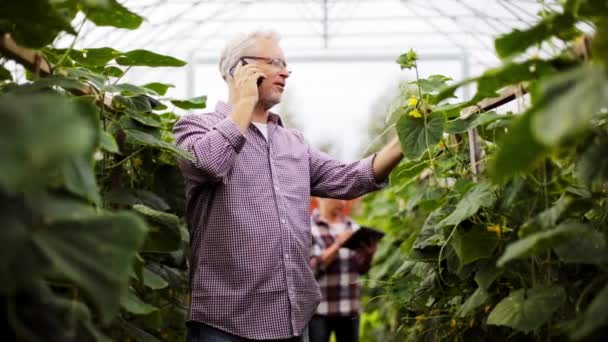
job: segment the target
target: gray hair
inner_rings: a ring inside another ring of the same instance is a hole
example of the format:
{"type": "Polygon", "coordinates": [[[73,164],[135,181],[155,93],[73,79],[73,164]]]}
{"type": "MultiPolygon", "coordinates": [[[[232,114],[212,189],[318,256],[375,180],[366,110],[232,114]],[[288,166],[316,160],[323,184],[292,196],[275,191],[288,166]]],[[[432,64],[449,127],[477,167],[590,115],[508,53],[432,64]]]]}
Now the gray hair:
{"type": "Polygon", "coordinates": [[[270,30],[257,30],[246,34],[242,33],[237,35],[228,41],[221,53],[219,63],[219,69],[222,77],[226,80],[228,79],[230,70],[247,51],[255,45],[256,39],[260,37],[272,40],[279,43],[280,37],[277,32],[270,30]]]}

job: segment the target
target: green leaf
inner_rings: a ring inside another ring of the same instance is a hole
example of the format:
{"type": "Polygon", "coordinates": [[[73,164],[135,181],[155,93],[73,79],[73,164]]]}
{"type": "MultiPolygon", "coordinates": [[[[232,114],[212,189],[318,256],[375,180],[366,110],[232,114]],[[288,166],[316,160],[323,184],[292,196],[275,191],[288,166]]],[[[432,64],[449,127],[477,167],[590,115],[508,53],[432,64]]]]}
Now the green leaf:
{"type": "Polygon", "coordinates": [[[564,195],[551,207],[544,210],[536,216],[524,223],[519,233],[520,238],[526,236],[533,232],[540,230],[546,230],[555,227],[562,216],[575,200],[569,195],[564,195]]]}
{"type": "Polygon", "coordinates": [[[131,118],[135,120],[144,125],[152,127],[161,127],[162,125],[160,121],[160,119],[156,114],[150,113],[137,112],[130,110],[125,110],[125,114],[131,118]]]}
{"type": "Polygon", "coordinates": [[[16,89],[15,93],[31,93],[36,92],[50,88],[56,87],[60,87],[66,90],[81,90],[85,88],[85,84],[79,80],[63,76],[57,75],[52,75],[42,78],[30,83],[25,84],[16,89]]]}
{"type": "Polygon", "coordinates": [[[482,288],[477,288],[475,292],[464,302],[455,314],[459,317],[464,317],[469,315],[474,312],[474,310],[478,308],[486,302],[489,298],[489,294],[482,288]]]}
{"type": "Polygon", "coordinates": [[[467,192],[458,203],[454,211],[447,217],[437,224],[442,226],[459,224],[473,215],[482,207],[488,207],[492,206],[496,199],[496,197],[493,192],[493,187],[487,183],[483,182],[478,184],[467,192]]]}
{"type": "Polygon", "coordinates": [[[423,250],[430,247],[439,247],[445,245],[445,238],[440,226],[436,224],[445,217],[454,208],[449,205],[445,205],[434,210],[426,219],[421,230],[414,243],[412,248],[419,250],[423,250]]]}
{"type": "Polygon", "coordinates": [[[595,297],[584,312],[581,322],[574,331],[570,332],[573,339],[579,340],[588,336],[599,328],[605,326],[608,322],[608,285],[606,285],[595,297]]]}
{"type": "Polygon", "coordinates": [[[120,93],[123,95],[139,95],[143,94],[148,95],[158,95],[156,92],[150,89],[130,84],[115,84],[117,85],[112,84],[104,87],[103,90],[112,93],[120,93]]]}
{"type": "Polygon", "coordinates": [[[6,33],[10,33],[17,43],[23,46],[34,48],[39,48],[52,43],[58,34],[62,31],[72,34],[76,34],[70,23],[72,18],[61,15],[47,0],[26,0],[22,1],[0,1],[0,32],[6,33]]]}
{"type": "Polygon", "coordinates": [[[101,198],[99,194],[93,164],[88,157],[75,157],[69,162],[64,165],[63,170],[64,183],[67,190],[85,199],[99,207],[101,206],[101,198]]]}
{"type": "Polygon", "coordinates": [[[108,6],[93,6],[90,4],[84,4],[82,9],[88,19],[95,23],[98,26],[110,26],[128,29],[137,29],[143,21],[142,17],[130,11],[115,0],[108,0],[108,6]]]}
{"type": "Polygon", "coordinates": [[[426,117],[426,127],[424,118],[415,118],[405,114],[401,116],[398,120],[396,128],[402,148],[405,157],[411,159],[417,159],[430,147],[436,144],[441,140],[445,122],[445,116],[433,113],[426,117]]]}
{"type": "Polygon", "coordinates": [[[91,68],[96,67],[103,67],[110,61],[116,57],[121,55],[121,52],[109,47],[105,47],[101,48],[93,48],[80,50],[70,49],[45,49],[46,54],[51,53],[55,57],[63,56],[67,53],[72,60],[85,67],[91,68]]]}
{"type": "Polygon", "coordinates": [[[398,165],[390,174],[390,184],[396,184],[403,183],[416,176],[425,169],[429,167],[430,163],[428,159],[421,160],[405,160],[398,165]]]}
{"type": "Polygon", "coordinates": [[[452,78],[446,76],[440,75],[432,75],[427,78],[416,81],[410,82],[413,84],[417,84],[420,88],[423,94],[435,94],[441,89],[446,87],[448,81],[452,80],[452,78]]]}
{"type": "Polygon", "coordinates": [[[154,222],[159,223],[168,227],[178,229],[180,225],[180,219],[175,215],[155,210],[143,205],[138,204],[133,206],[133,209],[137,212],[143,215],[154,222]]]}
{"type": "Polygon", "coordinates": [[[498,141],[499,149],[495,158],[491,160],[490,168],[492,177],[495,182],[500,183],[517,174],[527,170],[537,161],[548,153],[548,149],[538,141],[532,133],[531,124],[536,109],[534,107],[521,115],[509,128],[508,134],[506,134],[498,141]]]}
{"type": "Polygon", "coordinates": [[[561,33],[573,28],[576,22],[575,18],[568,12],[563,14],[555,14],[543,19],[542,21],[530,28],[524,31],[516,29],[513,31],[496,39],[495,44],[495,48],[497,53],[500,58],[504,58],[524,52],[532,45],[539,44],[548,39],[561,33]]]}
{"type": "Polygon", "coordinates": [[[150,89],[162,96],[164,96],[169,88],[172,88],[176,86],[173,86],[175,85],[162,83],[155,82],[153,83],[149,83],[142,86],[142,87],[150,89]]]}
{"type": "Polygon", "coordinates": [[[406,53],[400,55],[396,61],[399,65],[400,65],[401,69],[410,69],[414,67],[416,67],[416,63],[418,58],[416,52],[412,49],[411,49],[406,53]]]}
{"type": "Polygon", "coordinates": [[[202,109],[206,107],[207,96],[199,96],[201,97],[197,97],[186,100],[171,100],[170,102],[174,105],[182,109],[202,109]]]}
{"type": "Polygon", "coordinates": [[[572,238],[557,246],[554,249],[561,261],[567,263],[590,264],[601,264],[608,263],[608,245],[604,234],[592,228],[588,228],[584,233],[580,233],[572,238]]]}
{"type": "Polygon", "coordinates": [[[590,124],[590,120],[606,103],[605,99],[608,95],[607,82],[604,69],[597,65],[585,65],[575,69],[564,72],[539,84],[538,91],[541,98],[537,100],[538,109],[531,121],[533,133],[538,141],[548,146],[555,146],[563,140],[580,132],[590,124]]]}
{"type": "Polygon", "coordinates": [[[136,112],[152,112],[152,105],[150,100],[144,95],[124,96],[118,95],[113,97],[112,101],[115,108],[119,110],[127,109],[136,112]]]}
{"type": "Polygon", "coordinates": [[[105,131],[101,131],[100,134],[100,139],[99,143],[100,147],[109,152],[112,153],[120,154],[119,148],[115,139],[111,134],[105,131]]]}
{"type": "Polygon", "coordinates": [[[36,95],[20,96],[8,95],[0,96],[0,119],[4,124],[0,126],[0,185],[6,190],[14,190],[28,188],[33,188],[46,182],[56,172],[60,171],[64,163],[69,161],[72,157],[86,154],[93,150],[98,139],[97,134],[98,129],[92,119],[93,115],[92,108],[80,103],[72,103],[67,99],[53,94],[40,94],[36,95]]]}
{"type": "Polygon", "coordinates": [[[164,55],[157,54],[146,50],[133,50],[123,54],[122,56],[116,58],[116,62],[120,65],[127,66],[137,66],[160,67],[180,67],[186,65],[187,63],[183,61],[176,58],[164,55]]]}
{"type": "Polygon", "coordinates": [[[505,117],[506,116],[502,114],[498,114],[494,112],[489,112],[480,114],[473,115],[465,119],[460,119],[460,118],[453,120],[447,122],[445,129],[446,133],[455,134],[465,133],[469,130],[477,127],[483,125],[496,121],[505,117]]]}
{"type": "Polygon", "coordinates": [[[478,287],[483,289],[487,291],[495,280],[503,273],[503,269],[496,267],[496,261],[488,261],[480,267],[478,271],[475,274],[474,279],[478,286],[478,287]]]}
{"type": "Polygon", "coordinates": [[[129,290],[121,297],[120,302],[121,306],[128,312],[138,315],[146,315],[158,311],[158,308],[150,304],[143,302],[133,291],[129,290]]]}
{"type": "Polygon", "coordinates": [[[130,141],[134,144],[139,145],[155,147],[168,151],[176,155],[191,161],[195,160],[194,159],[191,154],[187,152],[182,150],[174,145],[170,144],[159,139],[149,134],[136,130],[126,130],[127,135],[130,141]]]}
{"type": "Polygon", "coordinates": [[[524,258],[532,255],[536,255],[558,245],[570,239],[574,238],[579,234],[583,234],[589,230],[585,225],[576,223],[564,223],[553,229],[548,231],[544,231],[532,234],[524,238],[509,244],[506,248],[504,253],[497,262],[497,264],[500,268],[510,261],[520,258],[524,258]]]}
{"type": "Polygon", "coordinates": [[[144,285],[154,290],[162,289],[167,287],[169,285],[167,281],[163,278],[154,272],[150,270],[146,267],[144,267],[143,272],[143,281],[144,285]]]}
{"type": "Polygon", "coordinates": [[[154,210],[143,205],[137,204],[133,206],[134,210],[144,216],[149,224],[150,232],[142,250],[148,252],[158,252],[156,253],[171,252],[181,248],[182,237],[180,228],[181,224],[178,217],[174,215],[154,210]]]}
{"type": "Polygon", "coordinates": [[[109,215],[108,214],[76,221],[67,221],[57,223],[46,229],[36,230],[33,236],[33,241],[54,265],[57,271],[83,288],[96,307],[103,322],[109,322],[118,310],[119,300],[127,288],[132,260],[143,241],[147,229],[142,220],[132,214],[124,213],[109,215]]]}
{"type": "Polygon", "coordinates": [[[499,67],[485,71],[481,76],[468,79],[462,81],[444,88],[435,96],[433,96],[432,102],[437,103],[454,96],[456,90],[461,87],[472,82],[477,82],[477,92],[472,98],[464,103],[466,105],[473,105],[484,99],[499,96],[498,92],[505,87],[512,85],[520,84],[521,82],[533,80],[553,74],[556,70],[555,64],[563,63],[560,59],[546,60],[533,59],[520,63],[509,63],[499,67]]]}
{"type": "Polygon", "coordinates": [[[457,229],[451,241],[451,244],[459,258],[462,266],[468,264],[479,259],[490,257],[498,245],[500,238],[495,232],[489,231],[483,227],[475,226],[465,232],[461,227],[457,229]]]}
{"type": "Polygon", "coordinates": [[[575,166],[575,175],[582,183],[588,186],[592,184],[595,181],[600,181],[608,178],[608,157],[605,152],[608,145],[608,137],[604,135],[600,135],[595,137],[578,159],[575,166]]]}
{"type": "Polygon", "coordinates": [[[13,80],[11,72],[8,70],[2,65],[0,65],[0,81],[2,81],[6,80],[11,81],[13,80]]]}
{"type": "Polygon", "coordinates": [[[492,325],[507,326],[522,332],[527,333],[538,328],[549,320],[557,309],[562,305],[566,298],[566,294],[563,288],[559,287],[552,287],[548,288],[538,287],[529,289],[520,289],[515,291],[498,303],[489,315],[487,321],[487,325],[492,325]]]}
{"type": "Polygon", "coordinates": [[[103,75],[94,72],[88,69],[80,67],[75,68],[63,68],[59,70],[62,72],[66,72],[68,76],[77,78],[81,80],[85,80],[92,84],[95,88],[99,89],[103,89],[104,85],[108,82],[108,78],[103,75]]]}

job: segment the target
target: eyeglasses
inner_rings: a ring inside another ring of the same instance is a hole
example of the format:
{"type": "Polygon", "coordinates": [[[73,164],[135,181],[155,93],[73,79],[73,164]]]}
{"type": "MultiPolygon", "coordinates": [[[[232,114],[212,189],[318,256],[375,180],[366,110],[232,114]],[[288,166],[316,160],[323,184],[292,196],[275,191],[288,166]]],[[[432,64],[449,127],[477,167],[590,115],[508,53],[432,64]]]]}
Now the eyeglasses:
{"type": "MultiPolygon", "coordinates": [[[[265,61],[268,64],[279,69],[287,69],[287,65],[285,61],[283,59],[277,58],[264,57],[256,56],[243,56],[238,59],[245,65],[250,64],[245,59],[261,60],[265,61]]],[[[238,62],[231,68],[230,68],[229,73],[231,76],[235,76],[233,74],[238,62]]],[[[293,72],[291,70],[287,70],[289,75],[293,72]]]]}

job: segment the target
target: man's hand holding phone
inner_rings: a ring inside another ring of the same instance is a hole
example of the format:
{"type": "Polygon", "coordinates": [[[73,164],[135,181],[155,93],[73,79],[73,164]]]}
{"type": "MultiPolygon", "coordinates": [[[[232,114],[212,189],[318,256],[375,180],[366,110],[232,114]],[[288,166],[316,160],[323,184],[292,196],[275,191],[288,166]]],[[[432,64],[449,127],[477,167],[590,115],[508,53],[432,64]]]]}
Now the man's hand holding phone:
{"type": "Polygon", "coordinates": [[[230,101],[234,107],[231,116],[243,134],[247,131],[251,121],[253,111],[258,101],[259,97],[258,81],[266,77],[258,66],[241,61],[234,70],[233,74],[233,90],[230,101]]]}

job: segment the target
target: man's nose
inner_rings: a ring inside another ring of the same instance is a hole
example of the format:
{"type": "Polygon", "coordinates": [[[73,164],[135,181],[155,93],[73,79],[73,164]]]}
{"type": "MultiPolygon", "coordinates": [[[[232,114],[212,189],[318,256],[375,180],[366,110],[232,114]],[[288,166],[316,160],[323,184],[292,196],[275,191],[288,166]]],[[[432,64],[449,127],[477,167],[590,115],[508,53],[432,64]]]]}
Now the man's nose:
{"type": "Polygon", "coordinates": [[[289,77],[291,73],[291,71],[285,68],[281,68],[279,72],[279,75],[284,78],[285,78],[285,79],[289,77]]]}

